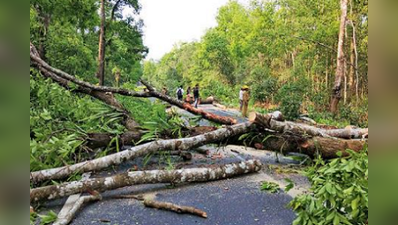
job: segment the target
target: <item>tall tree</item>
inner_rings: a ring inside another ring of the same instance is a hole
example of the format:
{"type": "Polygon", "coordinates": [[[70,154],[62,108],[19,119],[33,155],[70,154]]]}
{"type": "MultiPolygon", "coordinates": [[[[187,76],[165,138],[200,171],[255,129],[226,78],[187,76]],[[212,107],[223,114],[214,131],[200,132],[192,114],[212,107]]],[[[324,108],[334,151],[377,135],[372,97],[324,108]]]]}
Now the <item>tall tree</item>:
{"type": "Polygon", "coordinates": [[[101,0],[100,13],[101,21],[99,37],[99,42],[98,61],[98,69],[97,76],[99,80],[99,84],[101,87],[104,83],[105,63],[105,17],[105,0],[101,0]]]}
{"type": "Polygon", "coordinates": [[[345,28],[347,17],[347,6],[348,0],[342,0],[340,1],[341,13],[340,21],[339,38],[338,44],[337,61],[337,65],[334,85],[332,91],[332,98],[331,105],[330,109],[333,114],[336,114],[338,110],[338,104],[341,98],[342,81],[344,77],[345,71],[344,64],[345,60],[344,51],[344,44],[345,28]]]}

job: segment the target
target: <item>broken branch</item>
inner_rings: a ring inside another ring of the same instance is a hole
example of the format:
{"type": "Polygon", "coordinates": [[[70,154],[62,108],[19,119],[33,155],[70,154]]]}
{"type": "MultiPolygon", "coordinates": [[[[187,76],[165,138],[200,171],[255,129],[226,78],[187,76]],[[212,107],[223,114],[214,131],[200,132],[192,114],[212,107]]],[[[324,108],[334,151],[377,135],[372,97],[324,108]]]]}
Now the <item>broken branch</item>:
{"type": "Polygon", "coordinates": [[[152,208],[169,210],[178,213],[187,213],[205,218],[207,218],[207,213],[199,209],[193,207],[176,205],[176,204],[165,202],[161,202],[153,200],[146,200],[148,199],[144,200],[144,204],[146,207],[150,207],[152,208]]]}

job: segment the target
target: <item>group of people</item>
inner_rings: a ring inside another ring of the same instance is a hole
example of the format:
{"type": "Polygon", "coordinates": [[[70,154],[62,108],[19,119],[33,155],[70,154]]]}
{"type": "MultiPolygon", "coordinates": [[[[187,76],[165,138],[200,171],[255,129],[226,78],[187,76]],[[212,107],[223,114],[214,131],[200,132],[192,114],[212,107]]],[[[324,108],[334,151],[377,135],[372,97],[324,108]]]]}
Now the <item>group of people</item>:
{"type": "MultiPolygon", "coordinates": [[[[186,92],[186,98],[188,102],[192,102],[193,100],[195,108],[197,108],[200,103],[200,99],[199,84],[196,84],[194,88],[188,87],[186,92]],[[193,91],[193,95],[192,93],[193,91]]],[[[183,101],[184,91],[183,87],[182,85],[177,88],[176,93],[177,98],[179,101],[183,101]]],[[[169,94],[167,89],[165,86],[162,91],[163,94],[167,95],[169,94]]]]}
{"type": "MultiPolygon", "coordinates": [[[[243,85],[245,86],[242,86],[239,93],[240,111],[242,114],[242,116],[247,117],[249,100],[250,100],[250,95],[249,88],[247,85],[243,85]]],[[[196,84],[194,88],[188,87],[186,91],[186,98],[187,102],[192,102],[193,100],[195,108],[197,108],[200,103],[200,101],[199,84],[196,84]]],[[[185,92],[182,85],[177,88],[176,93],[177,98],[179,101],[183,101],[184,93],[185,92]]],[[[167,96],[169,93],[166,87],[163,87],[162,93],[167,96]]]]}

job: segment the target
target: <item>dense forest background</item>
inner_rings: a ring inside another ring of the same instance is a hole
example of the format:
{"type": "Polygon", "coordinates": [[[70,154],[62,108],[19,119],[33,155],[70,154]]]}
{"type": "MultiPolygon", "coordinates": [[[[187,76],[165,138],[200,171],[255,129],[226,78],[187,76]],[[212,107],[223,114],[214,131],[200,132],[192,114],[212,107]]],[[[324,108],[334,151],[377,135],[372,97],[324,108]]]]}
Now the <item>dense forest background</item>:
{"type": "MultiPolygon", "coordinates": [[[[159,61],[145,61],[143,65],[143,77],[160,87],[164,86],[174,91],[178,85],[191,86],[199,83],[206,95],[213,95],[225,104],[238,105],[237,94],[241,85],[246,84],[251,86],[253,99],[251,103],[261,108],[273,109],[279,108],[292,119],[300,113],[308,113],[311,117],[324,122],[330,117],[329,110],[332,89],[336,72],[338,39],[339,33],[340,2],[335,0],[317,1],[277,0],[279,1],[252,1],[249,6],[244,6],[235,1],[231,1],[220,9],[217,16],[217,26],[208,30],[199,42],[179,43],[159,61]]],[[[348,12],[344,46],[345,58],[345,73],[339,118],[351,124],[366,126],[367,120],[368,66],[367,62],[368,40],[368,0],[353,0],[348,2],[348,12]]]]}

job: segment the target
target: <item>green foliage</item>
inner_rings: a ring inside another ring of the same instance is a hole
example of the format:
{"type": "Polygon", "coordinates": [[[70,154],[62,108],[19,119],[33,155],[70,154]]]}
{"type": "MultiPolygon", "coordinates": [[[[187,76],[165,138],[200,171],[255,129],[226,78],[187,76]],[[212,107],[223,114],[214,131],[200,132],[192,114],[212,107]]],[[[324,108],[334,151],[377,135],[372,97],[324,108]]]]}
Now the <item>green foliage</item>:
{"type": "Polygon", "coordinates": [[[297,118],[300,114],[300,109],[304,98],[305,88],[303,84],[296,82],[292,83],[287,83],[281,87],[278,91],[276,98],[280,103],[280,109],[286,119],[293,120],[297,118]]]}
{"type": "Polygon", "coordinates": [[[33,75],[30,76],[30,131],[31,135],[30,144],[30,167],[31,171],[65,165],[79,161],[84,157],[86,152],[81,147],[86,133],[93,132],[105,132],[119,134],[124,131],[124,127],[120,124],[122,119],[122,115],[114,111],[106,105],[98,101],[93,100],[89,97],[79,97],[66,90],[49,80],[44,79],[33,70],[32,71],[33,75]]]}
{"type": "Polygon", "coordinates": [[[270,193],[278,193],[280,189],[280,187],[277,183],[264,181],[265,182],[262,182],[260,190],[269,192],[270,193]]]}
{"type": "Polygon", "coordinates": [[[51,211],[49,212],[45,215],[38,215],[40,218],[40,225],[44,225],[51,224],[57,220],[57,214],[55,212],[51,211]]]}
{"type": "Polygon", "coordinates": [[[298,216],[293,224],[367,224],[368,216],[368,151],[365,150],[359,153],[350,150],[346,150],[350,153],[350,157],[341,157],[326,163],[318,158],[316,165],[310,167],[306,173],[312,185],[312,194],[298,196],[289,204],[292,209],[295,210],[298,216]]]}
{"type": "MultiPolygon", "coordinates": [[[[88,81],[94,83],[98,82],[95,74],[97,70],[98,42],[98,29],[100,22],[98,12],[100,4],[97,0],[74,1],[64,0],[55,1],[39,0],[32,0],[30,3],[30,39],[32,43],[36,45],[43,59],[53,66],[74,75],[78,75],[88,81]]],[[[143,44],[142,37],[142,32],[143,22],[136,16],[139,12],[140,7],[137,0],[126,0],[116,1],[112,0],[107,2],[105,9],[106,13],[106,65],[105,77],[106,85],[112,85],[116,83],[112,69],[117,66],[120,70],[121,74],[120,82],[122,83],[127,81],[136,82],[142,74],[140,62],[145,56],[148,51],[143,44]],[[129,14],[123,15],[123,10],[128,8],[132,9],[129,14]],[[113,18],[111,16],[113,9],[113,18]]]]}
{"type": "Polygon", "coordinates": [[[294,183],[291,179],[287,178],[285,178],[285,180],[287,183],[287,184],[285,188],[285,192],[287,192],[293,188],[294,187],[294,183]]]}

